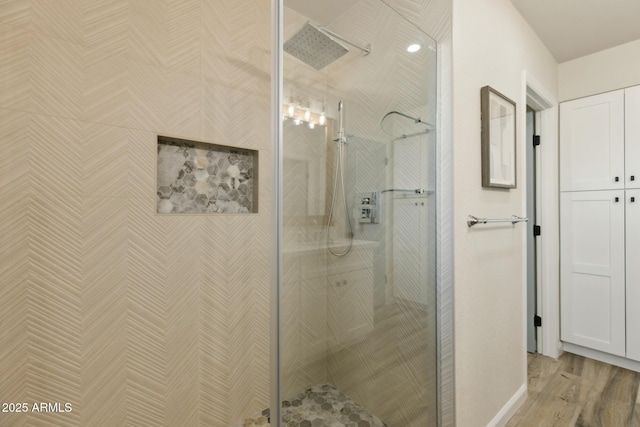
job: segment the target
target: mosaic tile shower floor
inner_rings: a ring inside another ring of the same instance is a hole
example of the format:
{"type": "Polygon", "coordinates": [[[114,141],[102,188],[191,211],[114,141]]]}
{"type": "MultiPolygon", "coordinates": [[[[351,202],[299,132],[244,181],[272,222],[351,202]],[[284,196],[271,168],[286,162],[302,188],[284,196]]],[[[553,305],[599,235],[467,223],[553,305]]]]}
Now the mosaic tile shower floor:
{"type": "MultiPolygon", "coordinates": [[[[385,423],[360,406],[333,386],[328,384],[314,386],[288,400],[282,401],[282,425],[288,427],[389,427],[385,423]]],[[[252,427],[257,426],[266,427],[270,426],[269,419],[269,411],[267,408],[259,417],[247,419],[242,423],[233,427],[252,427]]]]}

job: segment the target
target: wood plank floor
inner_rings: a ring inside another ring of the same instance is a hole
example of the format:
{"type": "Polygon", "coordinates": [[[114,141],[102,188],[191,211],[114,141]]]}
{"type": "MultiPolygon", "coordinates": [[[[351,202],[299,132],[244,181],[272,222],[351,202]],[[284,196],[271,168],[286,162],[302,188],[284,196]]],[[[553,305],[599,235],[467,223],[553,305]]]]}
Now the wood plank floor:
{"type": "Polygon", "coordinates": [[[528,354],[528,398],[520,409],[508,423],[506,427],[543,427],[558,426],[601,427],[640,427],[640,400],[638,396],[638,388],[640,381],[640,374],[638,373],[568,353],[565,353],[557,360],[536,354],[528,354]]]}

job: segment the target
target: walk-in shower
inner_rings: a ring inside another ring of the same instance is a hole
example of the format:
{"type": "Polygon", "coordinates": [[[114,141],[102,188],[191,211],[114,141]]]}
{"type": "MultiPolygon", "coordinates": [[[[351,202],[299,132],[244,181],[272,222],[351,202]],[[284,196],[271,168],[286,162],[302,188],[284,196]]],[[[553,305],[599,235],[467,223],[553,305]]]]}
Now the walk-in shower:
{"type": "Polygon", "coordinates": [[[282,180],[279,300],[279,400],[272,415],[279,413],[283,424],[421,427],[437,424],[436,269],[435,223],[436,197],[436,43],[387,5],[377,0],[360,0],[334,14],[300,1],[284,1],[282,98],[282,180]],[[416,42],[429,48],[409,53],[406,47],[416,42]],[[376,50],[369,55],[370,48],[351,40],[371,42],[376,50]],[[322,125],[315,117],[326,117],[322,125]]]}

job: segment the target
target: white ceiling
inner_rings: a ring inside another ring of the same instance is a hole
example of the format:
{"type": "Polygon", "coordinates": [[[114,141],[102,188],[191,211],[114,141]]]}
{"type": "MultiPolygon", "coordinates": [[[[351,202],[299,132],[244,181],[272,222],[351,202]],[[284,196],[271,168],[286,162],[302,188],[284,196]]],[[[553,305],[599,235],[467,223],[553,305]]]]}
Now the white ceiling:
{"type": "MultiPolygon", "coordinates": [[[[640,0],[510,0],[544,43],[555,58],[560,63],[635,40],[640,39],[640,0]]],[[[360,0],[284,0],[285,5],[298,12],[320,25],[329,25],[338,17],[355,5],[360,0]]]]}
{"type": "Polygon", "coordinates": [[[640,39],[640,0],[510,0],[537,34],[558,62],[560,63],[635,40],[640,39]]]}

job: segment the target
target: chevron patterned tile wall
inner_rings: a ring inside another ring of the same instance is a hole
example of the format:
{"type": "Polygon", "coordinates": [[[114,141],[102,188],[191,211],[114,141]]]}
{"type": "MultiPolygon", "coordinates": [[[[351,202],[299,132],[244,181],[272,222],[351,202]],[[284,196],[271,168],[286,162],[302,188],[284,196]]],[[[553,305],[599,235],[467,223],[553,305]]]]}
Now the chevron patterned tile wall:
{"type": "Polygon", "coordinates": [[[229,426],[269,405],[269,290],[271,241],[270,136],[270,2],[250,0],[165,0],[157,3],[144,0],[99,1],[95,0],[14,0],[0,2],[0,200],[0,401],[4,402],[71,402],[71,413],[0,414],[0,425],[131,426],[229,426]],[[240,219],[229,216],[162,217],[155,214],[157,134],[260,150],[260,212],[240,219]]]}

